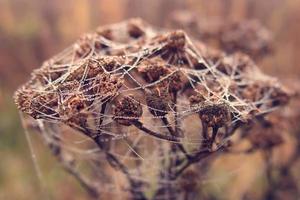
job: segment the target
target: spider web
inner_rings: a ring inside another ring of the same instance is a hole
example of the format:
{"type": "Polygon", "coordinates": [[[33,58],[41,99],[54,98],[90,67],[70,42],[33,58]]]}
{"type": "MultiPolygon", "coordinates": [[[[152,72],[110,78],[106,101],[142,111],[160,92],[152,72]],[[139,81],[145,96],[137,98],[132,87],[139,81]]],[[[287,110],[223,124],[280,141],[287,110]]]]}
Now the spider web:
{"type": "MultiPolygon", "coordinates": [[[[255,117],[267,114],[285,102],[286,93],[276,80],[263,74],[247,56],[239,53],[229,56],[221,52],[208,48],[200,42],[188,37],[182,30],[172,31],[157,30],[137,18],[123,22],[98,28],[96,32],[86,34],[70,47],[44,63],[41,68],[34,71],[29,82],[19,89],[15,98],[20,110],[36,119],[41,135],[52,151],[61,161],[65,161],[68,154],[69,161],[63,165],[73,174],[85,174],[77,177],[84,185],[93,182],[101,192],[120,193],[134,188],[138,191],[155,191],[159,184],[181,184],[174,180],[167,179],[165,173],[171,161],[184,159],[187,153],[193,155],[208,148],[210,152],[216,152],[226,144],[237,124],[245,123],[255,117]],[[205,128],[212,134],[213,128],[217,128],[218,134],[212,145],[202,136],[205,128]],[[178,145],[176,150],[172,150],[173,144],[178,145]],[[182,147],[184,151],[177,150],[182,147]],[[138,184],[133,187],[133,182],[138,184]],[[126,166],[126,170],[121,167],[126,166]]],[[[170,199],[174,194],[157,196],[157,199],[170,199]]]]}

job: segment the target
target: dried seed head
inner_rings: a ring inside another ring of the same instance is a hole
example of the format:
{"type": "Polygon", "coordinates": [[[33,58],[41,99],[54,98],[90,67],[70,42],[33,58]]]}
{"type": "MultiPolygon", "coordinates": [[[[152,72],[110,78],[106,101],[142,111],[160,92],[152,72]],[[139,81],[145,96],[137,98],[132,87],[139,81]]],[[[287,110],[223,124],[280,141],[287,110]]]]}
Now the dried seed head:
{"type": "Polygon", "coordinates": [[[172,75],[171,75],[164,81],[167,82],[169,90],[169,92],[177,92],[182,89],[185,83],[185,80],[184,80],[182,72],[178,71],[174,72],[173,70],[172,75]]]}
{"type": "Polygon", "coordinates": [[[201,120],[204,123],[209,127],[215,127],[217,128],[225,126],[230,120],[230,114],[228,106],[224,104],[211,104],[205,105],[207,104],[201,104],[203,105],[199,105],[198,109],[199,109],[198,113],[201,120]]]}
{"type": "MultiPolygon", "coordinates": [[[[226,57],[226,54],[222,51],[217,49],[211,48],[207,48],[207,45],[199,41],[196,41],[195,44],[197,48],[198,48],[202,55],[204,60],[210,64],[212,65],[217,63],[225,57],[226,57]]],[[[200,62],[194,62],[194,68],[202,70],[203,69],[207,69],[207,66],[203,66],[203,62],[199,63],[200,62]]]]}
{"type": "Polygon", "coordinates": [[[99,74],[103,74],[104,70],[109,72],[110,71],[120,68],[123,61],[120,57],[112,56],[110,57],[106,56],[102,56],[104,57],[99,57],[87,59],[83,62],[70,73],[66,79],[66,81],[70,81],[75,80],[80,81],[84,79],[90,79],[95,77],[99,74]]]}
{"type": "Polygon", "coordinates": [[[64,71],[58,71],[53,69],[52,67],[53,63],[51,62],[47,62],[43,63],[42,67],[33,71],[32,76],[31,82],[35,82],[37,81],[42,84],[48,84],[48,83],[56,80],[60,78],[62,75],[64,71]]]}
{"type": "MultiPolygon", "coordinates": [[[[207,126],[217,128],[227,125],[230,120],[242,120],[253,119],[255,115],[272,111],[275,106],[281,105],[287,101],[288,96],[284,90],[268,77],[262,74],[249,58],[241,54],[228,55],[218,51],[212,51],[205,45],[190,38],[181,30],[166,33],[157,31],[140,20],[130,20],[122,23],[98,29],[97,33],[88,34],[76,42],[75,48],[70,48],[47,62],[41,69],[36,71],[26,86],[17,93],[16,100],[21,110],[37,118],[48,119],[52,117],[54,121],[77,124],[82,127],[89,126],[87,130],[98,130],[103,120],[98,120],[99,109],[106,117],[112,115],[111,109],[102,110],[104,102],[110,109],[114,98],[119,99],[115,106],[115,119],[117,123],[128,126],[137,120],[142,114],[142,108],[138,101],[133,101],[136,96],[145,90],[145,97],[140,100],[147,104],[151,116],[146,119],[154,119],[168,115],[171,119],[181,113],[192,114],[196,112],[207,126]],[[134,96],[128,96],[128,91],[133,91],[134,96]],[[187,106],[190,102],[192,109],[187,106]],[[227,102],[225,105],[219,102],[227,102]]],[[[178,130],[180,129],[182,124],[178,123],[178,130]]],[[[108,126],[109,131],[113,132],[112,128],[108,126]]],[[[168,126],[170,133],[173,130],[168,126]]]]}
{"type": "Polygon", "coordinates": [[[167,76],[171,71],[169,68],[165,67],[163,63],[157,63],[149,61],[145,61],[138,69],[138,70],[142,75],[145,80],[150,83],[157,81],[161,78],[167,76]]]}
{"type": "Polygon", "coordinates": [[[140,19],[133,19],[129,21],[128,26],[128,30],[129,36],[136,39],[139,38],[145,34],[144,28],[145,29],[143,21],[140,19]]]}
{"type": "Polygon", "coordinates": [[[251,56],[253,59],[257,60],[269,54],[272,50],[272,37],[271,33],[256,20],[245,20],[237,22],[229,21],[225,21],[221,19],[204,19],[198,18],[196,13],[183,11],[176,11],[171,17],[172,27],[178,27],[182,28],[195,37],[200,40],[212,46],[216,46],[222,50],[230,54],[237,52],[242,52],[246,54],[251,56]]]}
{"type": "Polygon", "coordinates": [[[287,104],[289,102],[291,94],[287,91],[286,92],[285,88],[277,86],[274,86],[273,91],[271,93],[270,97],[272,102],[270,106],[273,107],[274,107],[287,104]]]}
{"type": "Polygon", "coordinates": [[[113,40],[114,39],[113,36],[113,32],[110,28],[106,27],[105,28],[99,27],[96,32],[97,32],[97,34],[109,40],[113,40]]]}
{"type": "Polygon", "coordinates": [[[108,56],[106,57],[100,57],[97,61],[101,67],[105,69],[106,71],[110,72],[112,71],[120,68],[124,62],[124,61],[121,57],[115,56],[108,56]]]}
{"type": "Polygon", "coordinates": [[[175,52],[179,50],[183,50],[186,44],[186,36],[185,32],[181,30],[177,30],[177,31],[172,32],[168,34],[164,40],[168,43],[167,44],[165,48],[175,52]]]}
{"type": "Polygon", "coordinates": [[[88,128],[88,122],[87,124],[88,118],[88,114],[83,112],[79,112],[81,113],[74,114],[71,116],[65,121],[63,121],[67,124],[72,125],[74,124],[79,127],[86,129],[88,128]]]}
{"type": "Polygon", "coordinates": [[[165,116],[170,110],[171,103],[169,94],[166,88],[161,87],[157,87],[148,92],[146,92],[146,102],[148,106],[150,113],[155,116],[165,116]]]}
{"type": "Polygon", "coordinates": [[[28,114],[35,119],[44,118],[58,117],[58,114],[56,110],[58,103],[58,97],[56,93],[48,92],[41,93],[39,94],[37,93],[24,88],[21,88],[15,95],[15,100],[18,106],[21,110],[21,111],[26,113],[28,114]]]}
{"type": "MultiPolygon", "coordinates": [[[[249,101],[254,102],[261,100],[268,97],[270,102],[266,102],[265,105],[266,106],[270,107],[274,107],[282,105],[287,104],[289,100],[289,93],[282,88],[283,87],[278,86],[273,82],[258,81],[255,83],[246,85],[240,93],[241,96],[245,99],[249,101]]],[[[258,106],[262,105],[263,104],[259,104],[258,106]]]]}
{"type": "Polygon", "coordinates": [[[88,106],[89,102],[85,95],[83,93],[80,89],[80,83],[77,81],[71,81],[62,84],[58,87],[57,92],[59,96],[59,99],[58,112],[63,121],[64,121],[68,120],[74,116],[76,116],[84,109],[88,106]]]}
{"type": "Polygon", "coordinates": [[[90,78],[94,77],[98,74],[102,72],[103,70],[97,61],[89,59],[87,60],[86,60],[77,67],[70,73],[66,79],[66,81],[75,81],[73,80],[81,81],[81,80],[90,78]]]}
{"type": "Polygon", "coordinates": [[[169,92],[176,92],[180,90],[183,87],[184,83],[182,76],[182,73],[164,65],[159,63],[155,63],[147,62],[138,69],[141,74],[146,81],[151,83],[157,81],[161,80],[160,85],[163,85],[168,88],[169,92]]]}
{"type": "Polygon", "coordinates": [[[139,101],[134,98],[133,95],[129,95],[129,96],[122,97],[122,99],[116,103],[116,105],[114,111],[114,120],[118,122],[120,124],[125,126],[129,126],[131,125],[141,117],[143,113],[142,107],[139,101]]]}
{"type": "Polygon", "coordinates": [[[93,39],[94,41],[94,36],[91,34],[87,34],[83,36],[82,36],[73,46],[77,60],[79,58],[83,58],[87,56],[92,50],[94,44],[93,39]]]}
{"type": "Polygon", "coordinates": [[[123,83],[123,79],[119,77],[112,76],[108,74],[102,73],[104,74],[98,74],[95,78],[95,79],[90,82],[90,87],[88,87],[88,92],[91,96],[92,98],[96,98],[101,100],[102,102],[112,98],[118,95],[119,89],[122,87],[123,83]]]}
{"type": "Polygon", "coordinates": [[[271,44],[272,39],[271,35],[268,30],[261,25],[258,21],[253,20],[249,21],[235,22],[223,25],[221,29],[220,38],[220,44],[223,49],[227,52],[231,53],[239,51],[243,52],[247,54],[256,59],[258,59],[264,55],[269,54],[272,48],[270,44],[271,44]]]}
{"type": "Polygon", "coordinates": [[[205,102],[206,99],[205,98],[202,94],[198,93],[194,95],[191,95],[189,98],[189,99],[191,106],[197,105],[196,106],[205,102]]]}
{"type": "Polygon", "coordinates": [[[279,145],[283,143],[283,138],[279,130],[282,130],[277,128],[276,124],[272,124],[274,123],[268,121],[267,124],[268,122],[267,126],[263,124],[261,124],[257,122],[253,125],[247,134],[247,138],[255,148],[268,149],[272,148],[279,145]]]}

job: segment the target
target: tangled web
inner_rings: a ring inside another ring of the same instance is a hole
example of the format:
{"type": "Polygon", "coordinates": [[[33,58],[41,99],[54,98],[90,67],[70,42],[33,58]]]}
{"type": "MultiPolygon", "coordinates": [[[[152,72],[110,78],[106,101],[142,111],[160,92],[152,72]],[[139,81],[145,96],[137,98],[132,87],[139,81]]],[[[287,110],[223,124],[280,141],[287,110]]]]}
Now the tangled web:
{"type": "Polygon", "coordinates": [[[182,176],[190,165],[197,163],[212,154],[227,149],[228,140],[237,128],[258,116],[263,116],[288,101],[288,95],[276,80],[265,75],[260,71],[248,56],[238,53],[229,56],[219,51],[207,48],[204,44],[187,36],[184,31],[179,30],[167,32],[155,29],[138,18],[119,23],[98,28],[96,32],[86,34],[70,47],[47,61],[38,69],[33,72],[30,80],[15,93],[15,100],[20,110],[36,119],[42,136],[54,154],[68,171],[72,173],[92,195],[99,197],[106,192],[121,193],[135,199],[171,199],[180,196],[188,183],[180,180],[189,175],[182,176]]]}

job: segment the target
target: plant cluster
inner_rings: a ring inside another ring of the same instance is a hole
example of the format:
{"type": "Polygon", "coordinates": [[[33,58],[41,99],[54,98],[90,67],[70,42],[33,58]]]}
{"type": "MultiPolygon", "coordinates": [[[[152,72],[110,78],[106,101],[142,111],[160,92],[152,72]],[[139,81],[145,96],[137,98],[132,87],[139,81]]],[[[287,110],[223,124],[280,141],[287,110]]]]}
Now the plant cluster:
{"type": "MultiPolygon", "coordinates": [[[[227,54],[217,50],[211,49],[201,42],[188,36],[183,30],[167,31],[160,31],[139,19],[131,19],[123,22],[98,28],[96,32],[86,34],[64,51],[44,63],[41,68],[34,71],[30,80],[15,93],[15,101],[21,111],[30,116],[38,122],[40,133],[54,154],[68,171],[75,176],[93,197],[99,198],[105,193],[121,192],[125,199],[194,199],[198,197],[190,194],[188,188],[192,188],[185,177],[197,177],[196,165],[213,156],[228,152],[230,148],[230,138],[239,129],[247,126],[257,119],[263,119],[269,113],[288,102],[289,94],[277,80],[262,73],[255,64],[247,55],[240,53],[227,54]],[[80,147],[71,142],[72,138],[64,133],[67,128],[73,134],[84,138],[80,147]],[[84,163],[89,170],[78,170],[79,163],[84,163]],[[114,181],[114,176],[118,176],[118,181],[114,181]]],[[[261,136],[250,139],[256,148],[267,148],[280,142],[270,131],[270,135],[261,136]]]]}

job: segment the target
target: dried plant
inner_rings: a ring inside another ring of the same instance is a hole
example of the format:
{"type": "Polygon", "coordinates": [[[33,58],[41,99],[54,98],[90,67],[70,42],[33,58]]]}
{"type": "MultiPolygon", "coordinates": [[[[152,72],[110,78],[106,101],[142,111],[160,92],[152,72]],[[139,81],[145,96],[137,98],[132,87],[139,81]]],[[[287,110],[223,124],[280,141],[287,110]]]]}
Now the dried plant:
{"type": "Polygon", "coordinates": [[[181,28],[188,31],[191,35],[208,44],[216,47],[230,54],[238,52],[242,52],[248,55],[255,60],[259,60],[272,52],[273,49],[272,44],[272,35],[259,21],[255,20],[230,21],[222,19],[217,18],[213,19],[202,19],[198,17],[196,13],[191,12],[182,10],[183,11],[178,10],[178,11],[172,13],[168,22],[169,26],[173,28],[181,28]]]}
{"type": "MultiPolygon", "coordinates": [[[[188,180],[200,174],[194,166],[208,158],[228,151],[231,137],[236,131],[255,120],[260,119],[278,107],[287,103],[289,95],[277,80],[262,73],[247,55],[239,53],[229,55],[209,48],[201,42],[189,37],[184,31],[159,31],[142,20],[133,19],[117,24],[101,27],[95,32],[84,35],[73,45],[43,64],[41,68],[33,72],[30,80],[15,93],[15,101],[21,111],[37,120],[40,133],[54,154],[68,171],[75,176],[93,197],[98,198],[107,193],[116,194],[122,199],[198,199],[188,180]],[[81,142],[73,141],[79,137],[81,142]],[[78,168],[83,163],[84,167],[78,168]]],[[[253,143],[260,146],[254,139],[253,143]]]]}
{"type": "Polygon", "coordinates": [[[299,162],[300,149],[299,124],[300,115],[299,108],[300,99],[299,96],[299,90],[296,85],[300,82],[293,79],[293,84],[289,83],[286,84],[295,91],[288,105],[284,107],[263,119],[254,122],[247,128],[242,131],[242,136],[251,142],[251,147],[245,151],[246,154],[257,152],[257,151],[262,153],[265,164],[265,173],[267,182],[267,186],[262,196],[262,199],[272,199],[276,200],[285,199],[294,200],[298,199],[300,195],[299,186],[297,182],[297,175],[293,171],[299,162]],[[288,145],[292,150],[290,154],[285,155],[284,152],[278,151],[279,147],[285,144],[288,145]],[[279,163],[273,160],[276,155],[287,157],[279,163]],[[287,140],[293,140],[292,144],[287,140]]]}

